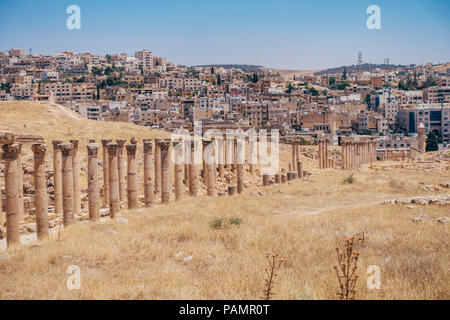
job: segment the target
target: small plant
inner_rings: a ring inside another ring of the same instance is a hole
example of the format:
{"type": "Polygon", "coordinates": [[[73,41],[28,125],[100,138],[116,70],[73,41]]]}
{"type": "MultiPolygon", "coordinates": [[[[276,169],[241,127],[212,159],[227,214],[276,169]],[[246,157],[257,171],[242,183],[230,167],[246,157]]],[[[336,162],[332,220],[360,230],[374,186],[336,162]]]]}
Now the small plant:
{"type": "Polygon", "coordinates": [[[281,266],[284,260],[279,258],[278,254],[267,254],[266,257],[268,265],[268,268],[265,269],[266,276],[265,283],[264,296],[264,300],[269,300],[273,297],[274,293],[273,294],[273,289],[277,275],[278,275],[278,271],[281,266]]]}
{"type": "Polygon", "coordinates": [[[365,246],[366,242],[368,238],[365,232],[359,232],[352,236],[354,242],[358,242],[362,244],[362,246],[365,246]]]}
{"type": "Polygon", "coordinates": [[[356,180],[356,179],[352,173],[351,175],[345,178],[344,177],[343,183],[346,184],[353,184],[356,180]]]}
{"type": "Polygon", "coordinates": [[[243,220],[240,218],[236,217],[232,217],[227,220],[221,218],[217,218],[210,223],[210,227],[217,230],[222,229],[228,228],[232,225],[236,225],[237,226],[241,224],[242,224],[243,220]]]}
{"type": "Polygon", "coordinates": [[[342,253],[340,248],[336,246],[337,257],[338,261],[338,265],[334,267],[338,281],[339,285],[339,291],[337,294],[340,300],[353,300],[355,296],[356,292],[355,288],[358,275],[356,275],[359,252],[354,251],[353,248],[355,239],[353,236],[344,242],[344,249],[342,253]]]}
{"type": "Polygon", "coordinates": [[[229,219],[229,223],[232,225],[238,225],[242,224],[242,220],[241,218],[233,217],[229,219]]]}
{"type": "Polygon", "coordinates": [[[218,218],[216,219],[210,224],[211,228],[216,229],[221,229],[223,225],[223,219],[218,218]]]}

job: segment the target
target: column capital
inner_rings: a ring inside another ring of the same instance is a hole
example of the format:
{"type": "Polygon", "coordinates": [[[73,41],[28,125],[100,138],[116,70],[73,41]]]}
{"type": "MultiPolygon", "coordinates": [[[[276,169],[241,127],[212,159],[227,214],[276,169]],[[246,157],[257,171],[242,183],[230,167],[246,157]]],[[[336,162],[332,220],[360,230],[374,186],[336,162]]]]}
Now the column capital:
{"type": "Polygon", "coordinates": [[[144,154],[145,153],[152,153],[153,146],[153,142],[152,139],[143,139],[144,154]]]}
{"type": "Polygon", "coordinates": [[[102,139],[101,142],[103,147],[106,147],[108,143],[110,143],[113,141],[110,139],[102,139]]]}
{"type": "Polygon", "coordinates": [[[117,155],[117,151],[118,147],[117,143],[108,143],[107,146],[109,155],[117,155]]]}
{"type": "Polygon", "coordinates": [[[127,154],[130,155],[134,155],[136,154],[137,146],[136,144],[128,144],[130,145],[126,145],[127,154]]]}
{"type": "Polygon", "coordinates": [[[45,156],[46,150],[47,150],[47,146],[44,144],[33,144],[32,146],[32,150],[34,154],[34,156],[41,156],[41,157],[45,156]]]}
{"type": "Polygon", "coordinates": [[[87,151],[89,156],[96,156],[98,155],[98,151],[99,145],[96,143],[90,143],[88,144],[87,145],[87,151]]]}
{"type": "Polygon", "coordinates": [[[13,160],[17,159],[20,153],[20,146],[21,145],[13,143],[15,144],[6,144],[2,146],[3,152],[3,157],[4,159],[13,160]]]}
{"type": "Polygon", "coordinates": [[[134,137],[133,136],[130,140],[130,142],[132,145],[136,145],[138,142],[138,140],[134,137]]]}
{"type": "Polygon", "coordinates": [[[116,143],[119,149],[123,148],[125,144],[126,140],[124,139],[118,139],[117,138],[116,143]]]}
{"type": "Polygon", "coordinates": [[[161,151],[168,151],[170,147],[171,143],[171,140],[169,139],[163,139],[156,141],[156,142],[161,149],[161,151]]]}
{"type": "Polygon", "coordinates": [[[79,145],[79,141],[77,140],[70,140],[70,142],[73,146],[73,150],[77,150],[79,145]]]}
{"type": "Polygon", "coordinates": [[[60,140],[52,140],[53,149],[60,149],[60,146],[63,142],[60,140]]]}
{"type": "Polygon", "coordinates": [[[15,141],[15,137],[14,133],[13,133],[9,131],[0,131],[0,145],[3,144],[13,144],[15,141]]]}
{"type": "Polygon", "coordinates": [[[60,144],[60,146],[63,156],[70,156],[74,147],[72,143],[62,143],[64,144],[60,144]]]}

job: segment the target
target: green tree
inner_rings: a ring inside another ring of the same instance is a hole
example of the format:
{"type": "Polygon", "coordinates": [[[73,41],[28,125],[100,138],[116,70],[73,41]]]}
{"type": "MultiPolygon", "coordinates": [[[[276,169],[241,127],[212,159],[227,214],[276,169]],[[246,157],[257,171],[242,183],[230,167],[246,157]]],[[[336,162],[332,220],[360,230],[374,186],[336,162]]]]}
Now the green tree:
{"type": "Polygon", "coordinates": [[[308,89],[310,93],[314,96],[319,96],[319,92],[313,87],[312,87],[308,89]]]}
{"type": "Polygon", "coordinates": [[[3,90],[7,93],[10,93],[11,85],[12,84],[8,82],[6,83],[1,83],[1,90],[3,90]]]}
{"type": "Polygon", "coordinates": [[[217,85],[221,85],[222,82],[220,74],[218,74],[217,77],[217,85]]]}
{"type": "Polygon", "coordinates": [[[251,80],[253,83],[257,83],[259,81],[258,76],[256,73],[254,73],[251,80]]]}
{"type": "Polygon", "coordinates": [[[426,144],[426,152],[438,151],[438,140],[434,132],[431,131],[428,135],[427,137],[426,144]]]}
{"type": "Polygon", "coordinates": [[[291,92],[295,89],[294,88],[290,82],[288,84],[288,89],[287,87],[286,93],[288,94],[293,93],[291,92]]]}
{"type": "Polygon", "coordinates": [[[345,66],[344,69],[342,79],[345,80],[347,79],[347,72],[345,66]]]}
{"type": "Polygon", "coordinates": [[[364,100],[364,102],[368,107],[369,109],[371,106],[371,94],[367,94],[364,100]]]}
{"type": "Polygon", "coordinates": [[[330,77],[329,81],[329,85],[332,86],[334,85],[336,81],[334,77],[330,77]]]}

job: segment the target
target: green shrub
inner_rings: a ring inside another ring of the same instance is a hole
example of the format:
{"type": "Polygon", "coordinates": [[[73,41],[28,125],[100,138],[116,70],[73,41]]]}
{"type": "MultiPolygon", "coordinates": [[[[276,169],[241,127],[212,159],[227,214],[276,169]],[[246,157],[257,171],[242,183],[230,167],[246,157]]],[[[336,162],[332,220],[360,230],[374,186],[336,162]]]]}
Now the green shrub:
{"type": "Polygon", "coordinates": [[[352,173],[351,175],[345,178],[344,177],[343,183],[346,184],[353,184],[356,180],[356,179],[352,173]]]}
{"type": "Polygon", "coordinates": [[[240,225],[242,222],[242,220],[243,219],[234,217],[229,219],[229,223],[232,225],[240,225]]]}

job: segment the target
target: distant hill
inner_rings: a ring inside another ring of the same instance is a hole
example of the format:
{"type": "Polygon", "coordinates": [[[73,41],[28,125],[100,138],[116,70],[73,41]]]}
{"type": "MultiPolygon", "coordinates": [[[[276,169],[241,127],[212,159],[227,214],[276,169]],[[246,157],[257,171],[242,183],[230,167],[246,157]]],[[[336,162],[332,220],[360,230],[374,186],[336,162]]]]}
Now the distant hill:
{"type": "Polygon", "coordinates": [[[219,68],[221,67],[225,69],[238,68],[247,73],[259,72],[263,72],[263,66],[255,65],[251,65],[243,64],[245,65],[235,64],[211,64],[209,65],[198,65],[190,67],[190,68],[199,67],[214,67],[219,68]]]}
{"type": "MultiPolygon", "coordinates": [[[[346,69],[347,73],[355,73],[359,70],[357,65],[352,65],[350,66],[343,66],[339,67],[331,68],[314,73],[314,75],[334,74],[338,74],[343,73],[344,69],[346,69]]],[[[361,65],[361,68],[363,72],[371,72],[375,70],[376,69],[389,70],[389,69],[405,67],[404,65],[379,64],[366,63],[361,65]]]]}

